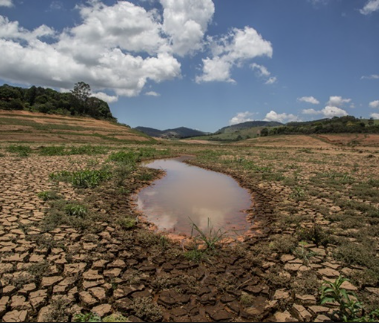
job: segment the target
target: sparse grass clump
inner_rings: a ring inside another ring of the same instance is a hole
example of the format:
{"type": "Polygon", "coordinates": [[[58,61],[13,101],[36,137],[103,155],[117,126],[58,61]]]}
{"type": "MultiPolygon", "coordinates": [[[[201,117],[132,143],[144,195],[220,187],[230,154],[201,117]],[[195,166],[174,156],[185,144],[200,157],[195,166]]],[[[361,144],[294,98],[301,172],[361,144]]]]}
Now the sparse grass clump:
{"type": "Polygon", "coordinates": [[[135,165],[133,164],[129,164],[119,163],[113,170],[113,178],[115,179],[116,185],[120,187],[124,185],[126,180],[128,179],[135,169],[135,165]]]}
{"type": "Polygon", "coordinates": [[[29,146],[19,145],[11,145],[7,147],[6,150],[11,153],[15,153],[18,154],[19,157],[28,157],[32,150],[29,146]]]}
{"type": "Polygon", "coordinates": [[[136,227],[138,220],[133,218],[127,217],[120,217],[117,222],[123,229],[128,230],[132,229],[132,228],[136,227]]]}
{"type": "Polygon", "coordinates": [[[48,212],[41,222],[42,228],[45,231],[49,231],[61,225],[68,225],[81,230],[87,230],[93,232],[97,232],[101,228],[93,223],[99,221],[103,221],[106,219],[106,215],[99,213],[91,212],[86,206],[76,202],[71,202],[61,199],[59,200],[54,200],[50,201],[50,207],[48,210],[48,212]]]}
{"type": "Polygon", "coordinates": [[[194,249],[192,250],[190,250],[183,253],[183,256],[188,260],[196,262],[199,262],[205,258],[206,256],[205,252],[200,250],[194,249]]]}
{"type": "Polygon", "coordinates": [[[73,321],[76,322],[101,322],[101,319],[99,315],[95,313],[90,312],[83,314],[81,313],[74,315],[73,321]]]}
{"type": "Polygon", "coordinates": [[[309,242],[314,243],[318,246],[322,245],[326,246],[328,242],[328,236],[325,231],[320,225],[314,224],[312,227],[308,228],[303,228],[298,230],[297,233],[299,240],[304,240],[309,242]]]}
{"type": "Polygon", "coordinates": [[[108,149],[107,147],[101,146],[81,145],[83,146],[74,146],[70,147],[62,146],[45,146],[40,148],[38,153],[42,156],[54,156],[77,155],[90,155],[103,154],[107,153],[108,149]]]}
{"type": "Polygon", "coordinates": [[[138,155],[131,151],[125,152],[127,151],[121,151],[117,152],[112,152],[109,157],[108,159],[109,161],[120,162],[126,164],[130,164],[134,165],[138,160],[138,155]]]}
{"type": "Polygon", "coordinates": [[[69,302],[66,298],[61,297],[57,299],[53,299],[51,302],[49,311],[45,314],[43,318],[45,322],[67,322],[69,319],[70,313],[71,315],[70,310],[69,302]]]}
{"type": "Polygon", "coordinates": [[[293,249],[294,250],[296,246],[297,240],[294,236],[285,235],[281,236],[277,235],[272,237],[272,241],[269,245],[271,249],[277,252],[282,253],[291,253],[293,249]]]}
{"type": "Polygon", "coordinates": [[[208,219],[207,229],[205,230],[200,229],[198,225],[191,220],[192,222],[192,226],[191,235],[194,239],[195,243],[198,243],[200,240],[200,244],[204,244],[208,250],[214,251],[216,248],[219,242],[226,237],[227,233],[227,232],[222,230],[221,228],[216,230],[212,225],[209,218],[208,219]]]}
{"type": "Polygon", "coordinates": [[[146,321],[152,322],[156,322],[162,319],[162,312],[159,306],[155,303],[153,301],[151,297],[142,297],[140,298],[135,298],[132,305],[132,309],[134,310],[136,316],[146,321]]]}
{"type": "Polygon", "coordinates": [[[65,147],[63,146],[44,146],[39,149],[39,154],[42,156],[61,156],[65,155],[65,147]]]}
{"type": "Polygon", "coordinates": [[[52,191],[41,191],[43,192],[39,192],[37,195],[39,198],[45,201],[51,200],[55,200],[60,198],[60,196],[56,193],[58,192],[52,191]]]}
{"type": "Polygon", "coordinates": [[[88,211],[87,207],[84,206],[84,205],[73,203],[72,203],[65,205],[65,206],[64,210],[67,215],[72,216],[83,218],[87,215],[88,211]]]}
{"type": "Polygon", "coordinates": [[[93,188],[97,186],[102,182],[109,179],[111,176],[111,172],[108,168],[103,168],[99,170],[83,170],[71,172],[65,171],[56,172],[49,175],[50,179],[57,181],[61,181],[70,182],[74,187],[79,188],[93,188]]]}

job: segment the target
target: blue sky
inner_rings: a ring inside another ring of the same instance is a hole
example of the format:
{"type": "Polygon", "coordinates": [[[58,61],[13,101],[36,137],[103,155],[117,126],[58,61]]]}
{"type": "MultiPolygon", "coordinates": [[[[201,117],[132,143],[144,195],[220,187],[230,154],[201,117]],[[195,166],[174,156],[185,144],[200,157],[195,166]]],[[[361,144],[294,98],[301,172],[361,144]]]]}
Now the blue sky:
{"type": "Polygon", "coordinates": [[[162,129],[183,126],[213,132],[226,125],[252,120],[270,120],[284,122],[348,115],[379,118],[379,0],[159,0],[103,1],[0,0],[0,83],[24,86],[36,85],[67,91],[78,81],[84,81],[91,85],[93,95],[107,101],[118,120],[133,127],[144,126],[162,129]]]}

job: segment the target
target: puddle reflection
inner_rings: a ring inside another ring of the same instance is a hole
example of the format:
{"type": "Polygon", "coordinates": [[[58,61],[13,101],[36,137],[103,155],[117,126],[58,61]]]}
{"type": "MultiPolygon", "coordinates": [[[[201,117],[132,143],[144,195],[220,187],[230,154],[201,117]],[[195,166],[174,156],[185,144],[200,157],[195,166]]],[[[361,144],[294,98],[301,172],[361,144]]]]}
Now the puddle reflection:
{"type": "Polygon", "coordinates": [[[246,220],[246,215],[241,211],[247,209],[251,206],[250,195],[247,190],[241,188],[235,180],[230,177],[220,173],[210,171],[183,163],[178,159],[169,159],[165,160],[157,160],[145,165],[147,167],[166,170],[166,176],[156,181],[150,186],[142,190],[138,195],[138,207],[144,214],[148,221],[154,223],[160,231],[166,231],[191,235],[191,220],[198,225],[201,230],[207,230],[209,218],[214,228],[222,228],[226,230],[247,230],[249,226],[246,220]]]}

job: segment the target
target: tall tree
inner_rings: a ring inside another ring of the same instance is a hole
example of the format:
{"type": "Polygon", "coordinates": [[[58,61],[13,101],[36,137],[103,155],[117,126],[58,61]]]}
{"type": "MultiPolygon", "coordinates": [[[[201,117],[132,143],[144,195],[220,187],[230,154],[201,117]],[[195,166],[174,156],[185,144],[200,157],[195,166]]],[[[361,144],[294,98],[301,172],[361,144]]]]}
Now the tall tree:
{"type": "Polygon", "coordinates": [[[90,85],[82,81],[75,84],[74,88],[71,92],[73,96],[74,99],[72,103],[76,109],[78,109],[80,113],[84,113],[84,114],[88,113],[88,98],[90,97],[91,93],[90,85]]]}
{"type": "Polygon", "coordinates": [[[90,85],[86,83],[81,81],[81,82],[76,83],[73,90],[71,92],[77,99],[83,103],[85,103],[90,96],[91,94],[91,90],[90,85]]]}

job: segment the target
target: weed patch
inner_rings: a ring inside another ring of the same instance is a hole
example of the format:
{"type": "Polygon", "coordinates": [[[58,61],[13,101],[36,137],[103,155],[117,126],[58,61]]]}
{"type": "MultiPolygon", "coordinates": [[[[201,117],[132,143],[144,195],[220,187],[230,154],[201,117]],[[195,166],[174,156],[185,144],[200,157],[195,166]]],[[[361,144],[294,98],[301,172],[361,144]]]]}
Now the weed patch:
{"type": "Polygon", "coordinates": [[[58,192],[52,191],[41,191],[43,192],[39,192],[37,195],[39,198],[45,201],[60,199],[60,196],[56,193],[58,192]]]}
{"type": "Polygon", "coordinates": [[[64,171],[56,172],[49,175],[50,179],[56,181],[63,181],[71,183],[74,187],[79,188],[93,188],[97,186],[102,182],[109,179],[112,175],[111,171],[107,168],[103,168],[99,170],[84,170],[72,172],[64,171]]]}
{"type": "Polygon", "coordinates": [[[19,157],[28,157],[32,150],[29,146],[17,145],[11,145],[7,147],[6,150],[11,153],[15,153],[18,154],[19,157]]]}

